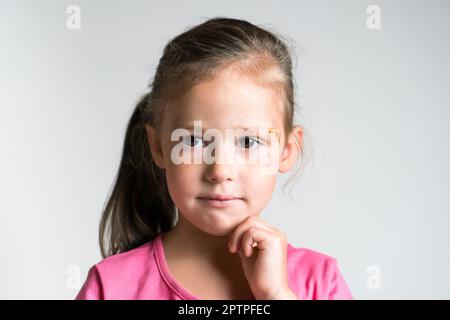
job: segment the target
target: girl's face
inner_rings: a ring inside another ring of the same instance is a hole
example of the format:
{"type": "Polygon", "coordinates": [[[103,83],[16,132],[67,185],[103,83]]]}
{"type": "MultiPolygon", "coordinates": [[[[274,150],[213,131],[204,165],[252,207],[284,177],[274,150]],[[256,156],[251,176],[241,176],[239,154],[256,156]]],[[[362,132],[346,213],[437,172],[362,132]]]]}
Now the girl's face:
{"type": "Polygon", "coordinates": [[[146,126],[152,155],[157,165],[165,170],[168,187],[171,197],[178,209],[180,215],[198,228],[211,235],[223,236],[229,234],[240,221],[251,215],[258,216],[270,200],[276,184],[276,172],[285,172],[292,166],[298,153],[300,145],[295,142],[295,134],[301,141],[301,128],[297,126],[289,137],[285,137],[281,109],[281,97],[268,86],[262,86],[230,69],[226,69],[210,80],[199,83],[165,109],[161,126],[161,137],[156,136],[153,128],[146,126]],[[270,149],[276,156],[276,169],[271,175],[257,163],[248,161],[250,155],[270,149]],[[207,154],[213,155],[215,160],[206,162],[202,156],[211,140],[205,139],[201,134],[210,129],[215,129],[218,134],[214,136],[214,151],[207,154]],[[188,155],[200,155],[200,163],[174,161],[175,146],[183,146],[183,159],[188,155]],[[171,136],[174,130],[186,127],[184,138],[172,141],[171,136]],[[215,195],[238,198],[223,202],[204,200],[215,195]],[[256,128],[262,134],[259,145],[256,131],[235,130],[239,128],[256,128]],[[279,140],[271,138],[271,134],[266,132],[271,128],[275,128],[279,133],[279,140]],[[194,121],[201,121],[202,131],[194,133],[194,121]],[[224,160],[230,155],[234,155],[233,159],[224,160]],[[243,161],[235,161],[238,159],[248,159],[243,161]]]}

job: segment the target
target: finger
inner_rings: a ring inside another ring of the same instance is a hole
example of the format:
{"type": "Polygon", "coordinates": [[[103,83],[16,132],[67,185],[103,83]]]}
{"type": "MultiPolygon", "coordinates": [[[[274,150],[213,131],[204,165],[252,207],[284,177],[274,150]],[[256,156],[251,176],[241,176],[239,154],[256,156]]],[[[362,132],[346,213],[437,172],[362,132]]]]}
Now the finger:
{"type": "Polygon", "coordinates": [[[241,235],[244,232],[250,227],[253,225],[257,225],[261,226],[261,222],[259,218],[255,216],[248,216],[238,224],[236,228],[231,232],[230,237],[228,244],[231,252],[235,252],[239,250],[238,246],[241,235]]]}
{"type": "Polygon", "coordinates": [[[273,231],[277,234],[278,234],[281,239],[286,242],[287,242],[287,238],[286,234],[279,229],[274,227],[273,226],[273,231]]]}
{"type": "Polygon", "coordinates": [[[242,235],[242,241],[241,245],[243,249],[244,257],[251,257],[253,253],[255,247],[261,250],[266,249],[273,245],[273,243],[279,239],[278,235],[274,234],[271,230],[262,229],[257,227],[251,227],[242,235]],[[256,242],[256,246],[252,245],[256,242]]]}
{"type": "Polygon", "coordinates": [[[249,228],[253,226],[267,229],[271,228],[266,224],[266,222],[259,218],[254,216],[249,216],[240,223],[235,229],[230,236],[229,245],[230,251],[232,252],[236,252],[240,249],[239,248],[240,239],[243,233],[249,228]]]}

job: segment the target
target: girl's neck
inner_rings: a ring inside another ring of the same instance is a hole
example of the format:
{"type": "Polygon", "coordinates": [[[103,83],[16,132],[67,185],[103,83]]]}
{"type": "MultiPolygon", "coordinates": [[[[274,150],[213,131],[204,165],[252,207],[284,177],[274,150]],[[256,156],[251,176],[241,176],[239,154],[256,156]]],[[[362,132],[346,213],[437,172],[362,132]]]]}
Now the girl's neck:
{"type": "Polygon", "coordinates": [[[230,253],[228,248],[229,236],[217,236],[209,235],[190,223],[189,221],[183,218],[182,214],[179,214],[179,218],[175,227],[164,235],[164,239],[163,243],[167,254],[173,257],[177,257],[194,258],[206,261],[216,262],[218,261],[228,263],[233,262],[241,263],[238,255],[230,253]]]}

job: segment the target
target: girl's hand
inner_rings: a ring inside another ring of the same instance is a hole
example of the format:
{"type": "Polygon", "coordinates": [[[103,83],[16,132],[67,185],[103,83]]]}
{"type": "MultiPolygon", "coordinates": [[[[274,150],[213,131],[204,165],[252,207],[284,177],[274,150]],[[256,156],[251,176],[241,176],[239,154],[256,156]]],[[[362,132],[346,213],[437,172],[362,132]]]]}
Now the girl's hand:
{"type": "Polygon", "coordinates": [[[232,253],[239,252],[244,272],[254,296],[258,300],[269,300],[274,299],[279,300],[298,299],[295,293],[289,288],[287,272],[287,238],[281,231],[271,226],[259,217],[249,216],[241,222],[230,235],[229,248],[232,253]]]}

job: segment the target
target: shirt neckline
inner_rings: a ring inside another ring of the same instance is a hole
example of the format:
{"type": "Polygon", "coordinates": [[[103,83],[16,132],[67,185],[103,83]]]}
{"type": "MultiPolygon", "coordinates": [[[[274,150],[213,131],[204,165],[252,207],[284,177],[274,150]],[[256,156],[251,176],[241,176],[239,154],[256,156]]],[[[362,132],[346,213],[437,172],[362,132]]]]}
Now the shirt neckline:
{"type": "MultiPolygon", "coordinates": [[[[162,277],[173,291],[184,300],[203,300],[198,297],[182,286],[174,277],[171,273],[168,267],[166,259],[162,239],[165,233],[161,233],[154,239],[153,243],[155,255],[158,267],[162,277]]],[[[253,295],[244,300],[255,300],[253,295]]]]}

